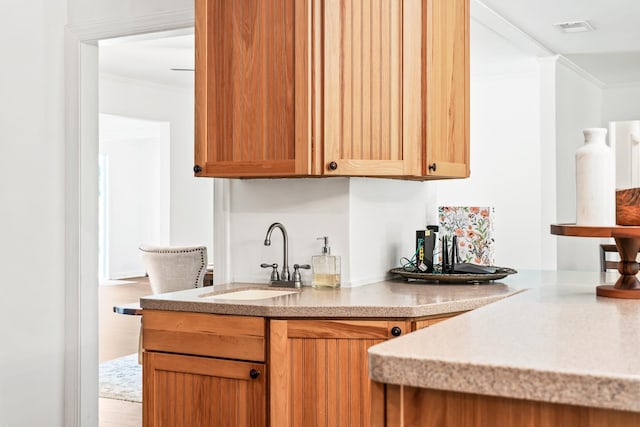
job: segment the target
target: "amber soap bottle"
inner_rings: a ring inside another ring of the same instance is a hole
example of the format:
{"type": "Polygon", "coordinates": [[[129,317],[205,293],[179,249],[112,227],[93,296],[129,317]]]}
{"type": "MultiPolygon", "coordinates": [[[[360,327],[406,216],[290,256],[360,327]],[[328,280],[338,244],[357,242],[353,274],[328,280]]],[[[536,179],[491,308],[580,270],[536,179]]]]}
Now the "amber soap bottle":
{"type": "Polygon", "coordinates": [[[317,240],[323,240],[324,244],[320,255],[312,256],[312,286],[315,288],[336,288],[340,287],[341,277],[341,260],[340,256],[331,255],[328,243],[328,236],[320,237],[317,240]]]}

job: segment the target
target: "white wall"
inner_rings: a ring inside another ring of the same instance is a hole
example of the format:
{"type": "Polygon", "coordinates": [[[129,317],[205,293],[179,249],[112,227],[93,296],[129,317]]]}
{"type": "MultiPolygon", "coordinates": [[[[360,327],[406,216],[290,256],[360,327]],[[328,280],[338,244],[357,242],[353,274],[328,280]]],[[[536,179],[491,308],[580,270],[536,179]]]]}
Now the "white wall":
{"type": "Polygon", "coordinates": [[[103,211],[104,259],[104,278],[113,279],[143,276],[146,272],[140,255],[139,246],[151,242],[160,245],[168,245],[170,241],[170,138],[170,126],[168,122],[157,122],[100,114],[100,136],[99,151],[105,158],[105,173],[106,187],[104,197],[105,206],[103,211]]]}
{"type": "Polygon", "coordinates": [[[541,250],[543,254],[541,268],[547,270],[556,270],[558,248],[556,236],[550,234],[549,225],[557,223],[557,203],[556,168],[556,79],[557,57],[547,57],[539,59],[540,69],[540,143],[539,147],[540,159],[540,185],[541,219],[540,226],[542,231],[541,240],[541,250]]]}
{"type": "Polygon", "coordinates": [[[640,119],[640,102],[637,101],[640,99],[640,84],[621,85],[613,87],[605,87],[603,94],[602,124],[605,128],[609,121],[623,121],[636,120],[640,119]]]}
{"type": "MultiPolygon", "coordinates": [[[[426,183],[407,181],[357,178],[327,178],[321,179],[236,180],[230,181],[231,203],[231,280],[268,283],[270,269],[259,268],[260,263],[277,263],[282,266],[282,239],[279,231],[275,229],[270,248],[263,245],[266,232],[271,223],[280,222],[286,227],[289,238],[289,265],[311,263],[311,256],[319,254],[323,243],[316,237],[328,236],[332,254],[342,256],[342,286],[354,286],[384,279],[389,269],[399,265],[400,256],[410,256],[415,243],[415,230],[426,225],[426,210],[430,196],[426,183]]],[[[311,271],[302,271],[304,284],[310,284],[311,271]]]]}
{"type": "Polygon", "coordinates": [[[470,178],[463,180],[439,181],[431,183],[436,189],[437,206],[495,206],[494,234],[495,238],[495,265],[523,269],[535,269],[546,263],[547,253],[542,250],[542,238],[548,230],[541,220],[545,207],[541,203],[542,192],[540,186],[541,173],[540,134],[540,68],[534,56],[524,53],[503,38],[479,23],[472,21],[471,32],[470,157],[471,171],[470,178]]]}
{"type": "Polygon", "coordinates": [[[499,74],[489,77],[472,77],[471,85],[471,177],[465,180],[433,182],[437,189],[437,203],[441,206],[495,206],[494,228],[495,242],[495,265],[524,269],[540,268],[544,255],[541,250],[541,236],[549,230],[541,225],[540,152],[540,127],[539,74],[534,60],[528,74],[499,74]]]}
{"type": "MultiPolygon", "coordinates": [[[[576,221],[575,192],[575,152],[584,142],[582,129],[592,127],[599,127],[602,121],[603,90],[590,77],[561,60],[557,63],[556,80],[556,142],[557,208],[557,223],[572,223],[576,221]]],[[[558,270],[599,271],[599,255],[598,246],[601,239],[568,237],[557,237],[558,249],[558,270]]]]}
{"type": "Polygon", "coordinates": [[[350,178],[348,224],[350,247],[348,261],[351,271],[351,285],[359,285],[382,280],[388,270],[401,265],[400,257],[411,258],[415,250],[415,232],[419,229],[423,229],[434,221],[435,217],[429,217],[429,208],[436,205],[432,183],[382,179],[350,178]]]}
{"type": "MultiPolygon", "coordinates": [[[[271,246],[267,247],[263,244],[270,223],[279,222],[284,225],[288,234],[289,248],[289,265],[310,263],[312,255],[319,253],[322,243],[315,238],[328,235],[333,254],[346,256],[349,246],[349,231],[345,216],[349,209],[348,188],[348,180],[343,178],[326,179],[233,180],[230,181],[231,204],[230,208],[231,268],[231,281],[268,283],[270,269],[260,269],[260,263],[277,263],[280,271],[283,264],[282,237],[279,230],[273,230],[271,246]]],[[[343,280],[348,281],[350,276],[349,264],[343,266],[343,280]]],[[[302,271],[304,283],[310,283],[310,271],[302,271]]]]}
{"type": "Polygon", "coordinates": [[[0,81],[0,192],[1,199],[0,218],[0,256],[2,299],[0,306],[0,335],[3,339],[0,354],[0,425],[10,427],[63,426],[64,294],[64,255],[65,251],[64,180],[64,30],[66,2],[62,0],[8,0],[3,2],[0,17],[0,49],[2,53],[3,69],[0,81]]]}
{"type": "Polygon", "coordinates": [[[68,21],[73,24],[85,24],[94,21],[104,22],[119,21],[127,22],[136,18],[157,14],[165,14],[169,11],[180,10],[193,10],[193,0],[111,0],[107,1],[101,0],[68,0],[68,21]]]}
{"type": "MultiPolygon", "coordinates": [[[[193,91],[132,80],[117,78],[110,76],[100,76],[100,112],[104,113],[149,120],[165,121],[170,124],[171,138],[170,161],[170,245],[190,245],[203,244],[207,246],[210,261],[213,255],[213,183],[211,179],[193,177],[194,150],[193,91]]],[[[161,244],[164,242],[139,242],[150,244],[161,244]]]]}

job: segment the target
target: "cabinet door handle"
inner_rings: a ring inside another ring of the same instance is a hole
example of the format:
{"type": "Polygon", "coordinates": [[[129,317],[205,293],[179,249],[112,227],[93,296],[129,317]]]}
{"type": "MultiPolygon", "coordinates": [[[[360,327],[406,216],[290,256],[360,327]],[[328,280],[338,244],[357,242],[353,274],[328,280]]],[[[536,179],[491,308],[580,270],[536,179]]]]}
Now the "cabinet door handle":
{"type": "Polygon", "coordinates": [[[337,170],[338,166],[337,162],[333,161],[329,163],[328,168],[331,170],[337,170]]]}
{"type": "Polygon", "coordinates": [[[391,328],[391,335],[395,337],[397,337],[401,335],[402,333],[401,327],[395,326],[391,328]]]}
{"type": "Polygon", "coordinates": [[[202,170],[201,166],[197,165],[196,164],[193,168],[194,173],[200,173],[202,170]]]}
{"type": "Polygon", "coordinates": [[[260,376],[261,372],[255,369],[251,369],[249,374],[251,379],[256,379],[260,376]]]}
{"type": "Polygon", "coordinates": [[[431,171],[435,172],[437,168],[437,166],[435,162],[431,164],[428,167],[429,171],[431,171]]]}

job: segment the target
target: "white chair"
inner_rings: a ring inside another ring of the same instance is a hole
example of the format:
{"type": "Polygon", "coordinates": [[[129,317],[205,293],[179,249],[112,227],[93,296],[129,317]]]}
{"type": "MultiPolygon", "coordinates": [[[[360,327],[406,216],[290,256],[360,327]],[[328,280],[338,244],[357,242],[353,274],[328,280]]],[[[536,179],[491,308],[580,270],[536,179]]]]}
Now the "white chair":
{"type": "MultiPolygon", "coordinates": [[[[162,247],[146,246],[139,246],[143,262],[153,294],[157,294],[178,291],[193,288],[202,287],[207,265],[207,251],[205,246],[162,247]]],[[[142,365],[142,343],[143,339],[141,326],[139,335],[138,358],[138,363],[142,365]]]]}
{"type": "Polygon", "coordinates": [[[164,247],[140,246],[144,266],[148,275],[151,288],[154,294],[178,291],[202,286],[207,266],[207,250],[205,246],[164,247]]]}

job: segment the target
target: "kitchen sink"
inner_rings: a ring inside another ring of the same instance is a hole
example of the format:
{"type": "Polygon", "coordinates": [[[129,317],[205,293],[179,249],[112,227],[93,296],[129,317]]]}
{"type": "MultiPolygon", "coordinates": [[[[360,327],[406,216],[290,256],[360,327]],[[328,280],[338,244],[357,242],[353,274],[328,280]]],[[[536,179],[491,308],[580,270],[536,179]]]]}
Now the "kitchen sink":
{"type": "Polygon", "coordinates": [[[204,298],[220,300],[253,300],[273,298],[286,295],[297,293],[296,291],[273,289],[247,289],[245,290],[241,290],[218,294],[211,294],[211,293],[200,295],[201,298],[204,298]]]}

